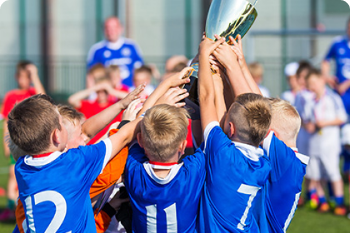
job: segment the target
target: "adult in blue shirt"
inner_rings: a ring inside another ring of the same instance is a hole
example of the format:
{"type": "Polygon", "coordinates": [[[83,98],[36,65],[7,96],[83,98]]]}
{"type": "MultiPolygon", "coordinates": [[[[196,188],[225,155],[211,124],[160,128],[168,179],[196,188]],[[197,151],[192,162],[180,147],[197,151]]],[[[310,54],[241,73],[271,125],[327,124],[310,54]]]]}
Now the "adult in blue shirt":
{"type": "Polygon", "coordinates": [[[118,18],[114,17],[111,17],[106,19],[104,26],[105,39],[93,45],[90,50],[87,58],[88,68],[91,68],[94,64],[100,63],[107,67],[110,65],[118,65],[120,69],[121,77],[123,80],[123,84],[132,87],[133,86],[132,79],[134,69],[141,67],[143,63],[143,60],[139,49],[135,42],[129,39],[125,38],[121,36],[123,32],[123,27],[118,18]]]}
{"type": "Polygon", "coordinates": [[[333,42],[322,64],[322,74],[327,77],[327,81],[333,88],[337,90],[341,97],[343,101],[345,107],[348,114],[350,114],[350,18],[347,23],[347,35],[343,36],[336,37],[333,42]],[[336,66],[336,77],[332,77],[330,74],[330,60],[334,59],[336,66]]]}

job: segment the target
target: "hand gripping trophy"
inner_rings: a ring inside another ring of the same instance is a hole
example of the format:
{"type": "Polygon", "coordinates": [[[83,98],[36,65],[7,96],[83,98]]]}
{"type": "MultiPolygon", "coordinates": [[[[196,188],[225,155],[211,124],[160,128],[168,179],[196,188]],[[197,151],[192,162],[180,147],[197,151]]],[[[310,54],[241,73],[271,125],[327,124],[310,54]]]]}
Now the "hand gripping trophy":
{"type": "MultiPolygon", "coordinates": [[[[213,0],[210,7],[207,17],[206,22],[205,32],[207,37],[213,40],[216,40],[214,36],[216,34],[221,37],[225,37],[227,42],[229,42],[229,35],[236,39],[239,34],[242,38],[246,34],[253,24],[257,16],[257,12],[255,7],[257,0],[255,2],[253,5],[246,0],[213,0]]],[[[185,88],[189,91],[189,96],[185,102],[189,104],[190,108],[198,108],[199,104],[198,100],[197,77],[198,79],[197,71],[198,73],[198,62],[191,65],[194,69],[193,72],[189,74],[191,82],[185,85],[185,88]]]]}

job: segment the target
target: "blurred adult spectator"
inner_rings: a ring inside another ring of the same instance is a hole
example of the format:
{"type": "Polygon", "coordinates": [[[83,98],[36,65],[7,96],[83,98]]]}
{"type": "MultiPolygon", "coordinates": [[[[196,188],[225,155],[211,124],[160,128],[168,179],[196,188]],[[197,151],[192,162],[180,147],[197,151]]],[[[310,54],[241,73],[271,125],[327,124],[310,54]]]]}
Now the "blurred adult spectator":
{"type": "Polygon", "coordinates": [[[268,89],[265,87],[261,85],[263,78],[264,70],[262,65],[258,62],[253,62],[248,65],[248,68],[254,80],[257,84],[261,92],[264,97],[270,97],[270,93],[268,89]]]}
{"type": "Polygon", "coordinates": [[[88,68],[91,68],[95,63],[100,63],[107,67],[111,65],[118,65],[120,69],[121,78],[123,79],[122,83],[130,87],[132,86],[132,81],[133,73],[134,69],[141,67],[143,63],[141,53],[137,45],[132,40],[125,38],[121,36],[124,30],[122,25],[118,18],[114,17],[111,17],[105,20],[104,28],[105,40],[99,42],[92,46],[88,54],[87,62],[88,64],[88,68]]]}
{"type": "Polygon", "coordinates": [[[4,153],[6,157],[10,157],[9,177],[7,189],[7,194],[8,200],[7,207],[0,215],[0,221],[8,220],[14,218],[14,214],[15,204],[18,197],[18,191],[16,179],[15,175],[14,170],[15,161],[10,153],[8,145],[6,141],[8,136],[7,118],[9,113],[16,104],[27,98],[36,94],[44,94],[45,91],[38,75],[38,71],[36,66],[29,61],[21,61],[17,64],[17,68],[15,76],[18,88],[7,92],[4,98],[3,106],[2,110],[2,114],[4,118],[4,127],[3,125],[4,133],[4,153]]]}
{"type": "Polygon", "coordinates": [[[350,114],[350,18],[347,22],[347,28],[346,33],[348,35],[336,37],[333,41],[331,46],[322,64],[322,73],[326,78],[329,84],[339,93],[341,97],[345,107],[348,114],[350,114]],[[335,61],[336,67],[336,72],[335,77],[330,74],[330,62],[332,59],[335,61]]]}
{"type": "Polygon", "coordinates": [[[297,94],[300,90],[301,89],[297,81],[297,79],[296,74],[299,67],[299,63],[295,62],[294,62],[287,64],[284,71],[288,84],[290,89],[286,91],[281,94],[281,99],[285,100],[292,104],[293,106],[295,103],[295,98],[297,94]]]}

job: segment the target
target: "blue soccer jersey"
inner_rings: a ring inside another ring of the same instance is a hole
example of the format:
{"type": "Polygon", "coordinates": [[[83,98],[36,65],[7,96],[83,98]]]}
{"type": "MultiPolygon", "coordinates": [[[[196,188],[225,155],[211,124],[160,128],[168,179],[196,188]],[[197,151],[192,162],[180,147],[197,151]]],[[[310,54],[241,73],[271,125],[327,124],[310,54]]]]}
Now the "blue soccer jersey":
{"type": "Polygon", "coordinates": [[[261,232],[281,233],[286,231],[294,215],[302,189],[302,184],[309,158],[306,156],[298,153],[287,146],[275,136],[273,132],[270,132],[267,138],[264,140],[263,147],[266,151],[271,163],[271,170],[269,178],[264,188],[263,195],[264,195],[261,208],[258,207],[256,210],[259,216],[257,220],[258,221],[261,232]]]}
{"type": "Polygon", "coordinates": [[[22,157],[16,162],[15,170],[19,191],[19,198],[23,204],[26,217],[24,228],[27,233],[38,232],[60,232],[64,233],[71,232],[96,232],[96,228],[89,193],[90,187],[94,181],[101,172],[111,156],[111,141],[107,139],[97,144],[68,150],[67,153],[55,152],[45,157],[36,158],[31,156],[22,157]]]}
{"type": "MultiPolygon", "coordinates": [[[[350,42],[348,37],[346,36],[342,36],[334,39],[333,44],[332,44],[330,49],[325,58],[325,60],[329,60],[334,59],[336,64],[336,76],[340,83],[350,79],[350,42]]],[[[343,101],[348,114],[350,113],[350,89],[348,89],[341,97],[343,101]]]]}
{"type": "Polygon", "coordinates": [[[133,210],[132,221],[132,228],[133,232],[182,232],[194,232],[195,230],[200,194],[202,190],[205,179],[205,160],[204,155],[201,149],[197,150],[194,155],[191,155],[184,158],[181,163],[163,167],[162,165],[158,165],[148,160],[143,150],[137,143],[130,148],[125,170],[125,186],[129,194],[133,210]],[[171,169],[166,178],[159,178],[154,172],[152,168],[164,169],[165,168],[171,169]]]}
{"type": "Polygon", "coordinates": [[[111,65],[118,65],[120,69],[121,78],[123,79],[123,84],[124,84],[132,88],[133,84],[132,79],[134,69],[139,68],[143,64],[143,60],[141,56],[141,53],[138,47],[132,40],[124,38],[120,38],[117,42],[113,43],[105,40],[93,45],[89,52],[88,57],[88,68],[90,68],[94,65],[98,63],[102,64],[107,67],[111,65]]]}
{"type": "Polygon", "coordinates": [[[250,209],[255,206],[256,199],[261,193],[261,189],[265,183],[271,168],[269,163],[265,156],[263,150],[243,143],[232,142],[222,130],[219,126],[219,122],[212,122],[206,127],[204,135],[205,142],[206,170],[206,180],[201,198],[198,227],[200,232],[260,232],[250,209]]]}

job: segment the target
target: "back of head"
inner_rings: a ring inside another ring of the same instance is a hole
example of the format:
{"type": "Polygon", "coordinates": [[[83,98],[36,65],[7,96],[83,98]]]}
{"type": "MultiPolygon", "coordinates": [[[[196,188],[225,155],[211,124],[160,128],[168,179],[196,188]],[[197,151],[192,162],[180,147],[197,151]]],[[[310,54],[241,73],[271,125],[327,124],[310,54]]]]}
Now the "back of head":
{"type": "Polygon", "coordinates": [[[188,114],[186,110],[182,108],[177,108],[173,106],[162,104],[163,105],[158,105],[152,108],[147,111],[144,118],[141,123],[141,129],[142,143],[146,153],[150,159],[159,162],[167,162],[177,151],[181,143],[185,140],[187,135],[188,119],[188,114]]]}
{"type": "Polygon", "coordinates": [[[75,126],[78,124],[81,124],[81,122],[84,118],[84,115],[80,112],[77,111],[77,110],[70,106],[66,105],[58,105],[57,107],[60,114],[63,118],[63,123],[65,123],[65,121],[69,121],[71,123],[75,126]]]}
{"type": "Polygon", "coordinates": [[[57,129],[61,130],[61,127],[59,119],[59,114],[56,105],[54,105],[51,98],[46,95],[36,95],[24,100],[15,106],[8,116],[8,126],[9,134],[13,142],[23,150],[32,155],[40,153],[49,148],[51,141],[51,136],[54,130],[57,129]]]}
{"type": "Polygon", "coordinates": [[[289,102],[282,100],[278,98],[270,98],[271,107],[272,111],[272,119],[270,128],[275,131],[278,136],[278,138],[290,146],[295,146],[297,136],[301,126],[301,119],[297,111],[289,102]]]}
{"type": "Polygon", "coordinates": [[[258,147],[257,146],[259,145],[266,135],[270,126],[271,120],[271,107],[269,101],[265,98],[260,95],[252,93],[246,93],[236,97],[235,102],[231,106],[228,113],[227,120],[233,123],[235,127],[235,134],[242,143],[244,143],[258,147]]]}

